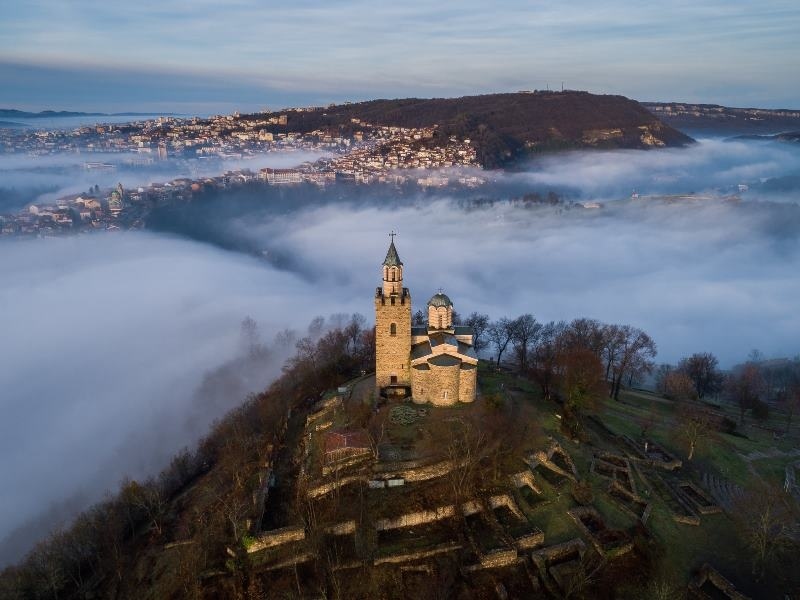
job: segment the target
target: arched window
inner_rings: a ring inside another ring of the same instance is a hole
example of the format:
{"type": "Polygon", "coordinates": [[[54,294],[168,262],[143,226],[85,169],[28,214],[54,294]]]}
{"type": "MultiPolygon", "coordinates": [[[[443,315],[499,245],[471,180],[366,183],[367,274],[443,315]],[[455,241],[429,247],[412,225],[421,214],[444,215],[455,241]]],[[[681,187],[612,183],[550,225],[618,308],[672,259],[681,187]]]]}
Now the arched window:
{"type": "Polygon", "coordinates": [[[442,329],[443,327],[443,317],[440,313],[438,316],[438,328],[442,329]]]}
{"type": "Polygon", "coordinates": [[[390,328],[390,335],[395,336],[397,332],[397,328],[396,323],[391,323],[390,328]]]}

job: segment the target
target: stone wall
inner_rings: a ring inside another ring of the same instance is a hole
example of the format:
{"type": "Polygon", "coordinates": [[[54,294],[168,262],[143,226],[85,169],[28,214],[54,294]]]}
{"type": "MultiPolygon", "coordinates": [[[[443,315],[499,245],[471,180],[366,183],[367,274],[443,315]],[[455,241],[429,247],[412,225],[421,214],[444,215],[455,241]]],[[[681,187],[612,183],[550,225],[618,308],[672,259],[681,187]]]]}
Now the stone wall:
{"type": "Polygon", "coordinates": [[[390,518],[378,519],[375,524],[376,530],[381,531],[419,525],[454,517],[456,513],[455,509],[455,505],[444,505],[431,510],[407,513],[394,518],[390,518]]]}
{"type": "Polygon", "coordinates": [[[451,406],[459,402],[460,364],[453,358],[454,364],[438,365],[433,361],[429,361],[430,368],[429,383],[432,391],[435,390],[429,397],[431,403],[437,406],[451,406]]]}
{"type": "Polygon", "coordinates": [[[308,489],[307,493],[307,497],[312,498],[323,496],[339,488],[343,487],[352,483],[366,481],[366,477],[359,475],[352,475],[354,476],[343,477],[308,489]]]}
{"type": "Polygon", "coordinates": [[[296,541],[301,541],[305,539],[305,529],[301,526],[290,526],[263,533],[258,536],[254,542],[247,548],[247,553],[253,553],[268,548],[296,541]]]}
{"type": "Polygon", "coordinates": [[[355,520],[349,520],[325,528],[325,533],[336,536],[341,535],[345,535],[354,534],[356,531],[356,524],[355,520]]]}
{"type": "Polygon", "coordinates": [[[510,496],[506,494],[501,494],[499,495],[491,496],[489,499],[489,504],[492,510],[502,506],[507,508],[515,515],[521,519],[526,519],[516,504],[510,496]]]}
{"type": "Polygon", "coordinates": [[[466,403],[473,402],[476,396],[477,374],[477,368],[475,365],[471,365],[464,363],[461,367],[459,375],[459,400],[466,403]]]}
{"type": "Polygon", "coordinates": [[[520,550],[532,549],[539,546],[544,543],[545,536],[543,531],[537,529],[535,532],[524,535],[514,540],[514,545],[520,550]]]}
{"type": "Polygon", "coordinates": [[[413,561],[459,550],[463,547],[459,544],[454,542],[448,542],[430,549],[407,553],[403,553],[376,558],[373,563],[376,566],[383,564],[395,564],[413,561]]]}
{"type": "Polygon", "coordinates": [[[397,385],[410,385],[411,322],[412,308],[410,294],[406,294],[394,297],[395,305],[391,305],[391,297],[380,295],[375,297],[376,325],[376,386],[378,390],[390,384],[392,375],[397,376],[397,385]],[[396,332],[391,335],[391,324],[395,324],[396,332]]]}
{"type": "Polygon", "coordinates": [[[450,460],[445,460],[436,463],[418,466],[413,466],[400,464],[394,465],[384,465],[375,473],[380,473],[382,477],[397,477],[405,479],[408,482],[416,482],[429,480],[444,476],[451,472],[458,465],[450,460]]]}
{"type": "Polygon", "coordinates": [[[534,476],[528,469],[511,475],[510,478],[515,488],[520,488],[527,485],[536,493],[541,495],[542,493],[541,489],[536,485],[534,476]]]}
{"type": "Polygon", "coordinates": [[[488,553],[481,557],[479,562],[464,569],[465,572],[473,572],[479,570],[505,567],[517,563],[519,559],[516,549],[500,549],[488,553]]]}
{"type": "Polygon", "coordinates": [[[415,403],[423,403],[432,402],[432,397],[436,392],[436,385],[429,366],[426,364],[416,366],[412,368],[412,397],[415,403]]]}

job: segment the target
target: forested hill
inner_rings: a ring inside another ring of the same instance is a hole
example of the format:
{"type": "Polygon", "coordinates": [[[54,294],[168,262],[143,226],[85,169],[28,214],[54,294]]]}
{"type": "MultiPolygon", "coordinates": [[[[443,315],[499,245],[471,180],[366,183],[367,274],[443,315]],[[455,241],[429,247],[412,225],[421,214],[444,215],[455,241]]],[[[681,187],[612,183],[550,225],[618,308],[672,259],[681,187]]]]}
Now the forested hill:
{"type": "Polygon", "coordinates": [[[286,130],[299,132],[333,128],[339,131],[353,129],[352,118],[372,124],[419,128],[438,125],[436,136],[444,143],[452,135],[470,139],[477,151],[479,162],[486,167],[504,166],[528,154],[552,150],[586,148],[647,148],[663,146],[681,146],[692,142],[691,138],[662,122],[637,102],[618,95],[595,95],[583,91],[494,94],[453,98],[376,100],[335,106],[302,112],[288,112],[286,130]]]}

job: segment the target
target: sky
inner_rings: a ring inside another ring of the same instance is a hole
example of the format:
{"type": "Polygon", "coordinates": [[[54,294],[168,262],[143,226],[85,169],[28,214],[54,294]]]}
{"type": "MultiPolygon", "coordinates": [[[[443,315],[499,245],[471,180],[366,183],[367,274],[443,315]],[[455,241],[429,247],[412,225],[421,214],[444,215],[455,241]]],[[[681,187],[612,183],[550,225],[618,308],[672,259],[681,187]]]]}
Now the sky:
{"type": "Polygon", "coordinates": [[[0,11],[0,106],[32,110],[140,111],[202,113],[273,108],[379,97],[446,96],[562,86],[600,93],[618,93],[640,100],[712,102],[733,106],[800,108],[800,4],[792,0],[743,1],[731,0],[652,2],[593,1],[554,2],[501,0],[489,3],[474,0],[383,2],[362,0],[278,2],[249,0],[144,0],[133,2],[32,0],[6,3],[0,11]]]}

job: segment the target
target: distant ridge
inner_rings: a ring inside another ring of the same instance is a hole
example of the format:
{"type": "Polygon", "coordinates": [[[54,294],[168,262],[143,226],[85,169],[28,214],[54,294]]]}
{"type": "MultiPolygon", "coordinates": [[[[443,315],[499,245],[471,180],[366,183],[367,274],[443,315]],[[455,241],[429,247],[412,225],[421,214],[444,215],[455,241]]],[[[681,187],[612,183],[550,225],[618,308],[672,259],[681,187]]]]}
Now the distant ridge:
{"type": "Polygon", "coordinates": [[[715,104],[688,103],[672,102],[667,103],[655,102],[643,102],[642,105],[663,121],[676,128],[696,132],[730,135],[741,134],[774,134],[800,130],[800,109],[774,109],[727,107],[715,104]]]}
{"type": "Polygon", "coordinates": [[[166,116],[174,116],[178,113],[144,112],[121,112],[113,113],[91,112],[46,110],[38,112],[31,112],[14,109],[0,109],[0,119],[12,118],[23,119],[48,118],[69,117],[118,116],[149,116],[158,114],[166,116]]]}
{"type": "Polygon", "coordinates": [[[344,132],[359,129],[358,121],[379,125],[419,128],[437,126],[434,138],[420,144],[444,145],[451,136],[469,140],[476,149],[477,158],[481,165],[488,168],[507,166],[527,156],[547,151],[593,148],[611,149],[620,148],[642,149],[665,146],[683,146],[693,142],[692,138],[662,122],[653,114],[637,102],[619,95],[597,95],[579,91],[559,92],[523,92],[449,98],[432,98],[383,99],[298,111],[287,110],[286,131],[309,132],[319,128],[344,132]]]}

